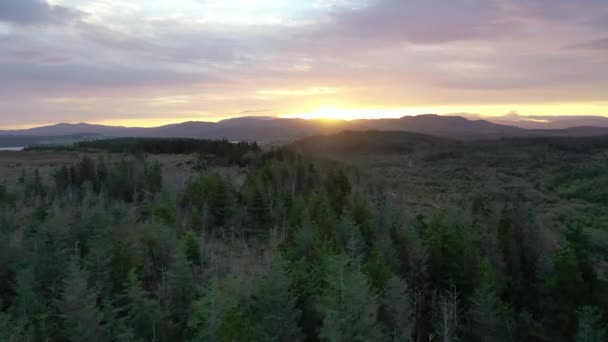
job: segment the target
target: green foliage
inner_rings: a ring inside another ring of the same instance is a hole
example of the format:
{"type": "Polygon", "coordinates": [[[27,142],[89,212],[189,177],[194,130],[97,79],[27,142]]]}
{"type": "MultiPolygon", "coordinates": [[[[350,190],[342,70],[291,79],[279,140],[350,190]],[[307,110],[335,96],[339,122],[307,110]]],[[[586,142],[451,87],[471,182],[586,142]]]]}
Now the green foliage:
{"type": "Polygon", "coordinates": [[[471,293],[473,288],[478,268],[476,251],[471,239],[469,225],[470,224],[465,217],[459,216],[463,213],[457,212],[443,212],[433,218],[426,228],[424,233],[424,237],[428,252],[428,271],[433,283],[444,289],[448,289],[455,286],[466,294],[471,293]]]}
{"type": "Polygon", "coordinates": [[[577,310],[578,322],[578,331],[576,337],[576,342],[598,342],[605,341],[606,336],[606,326],[602,319],[602,312],[597,307],[585,306],[577,310]]]}
{"type": "Polygon", "coordinates": [[[501,285],[496,274],[487,260],[484,260],[480,266],[480,274],[481,276],[480,283],[471,297],[471,306],[469,310],[469,316],[472,322],[472,333],[480,341],[509,341],[513,340],[513,334],[510,330],[512,323],[510,316],[510,308],[501,301],[501,285]]]}
{"type": "Polygon", "coordinates": [[[298,324],[300,313],[296,306],[298,298],[294,295],[290,281],[280,260],[276,260],[271,263],[269,270],[259,283],[253,295],[253,301],[251,311],[251,320],[255,323],[257,332],[258,340],[263,341],[297,341],[301,339],[301,333],[298,324]]]}
{"type": "Polygon", "coordinates": [[[150,297],[148,293],[143,288],[133,269],[129,274],[122,297],[124,304],[121,309],[121,313],[125,318],[125,323],[131,328],[136,339],[141,339],[146,341],[161,340],[167,335],[168,331],[166,324],[166,315],[162,310],[158,301],[150,297]]]}
{"type": "Polygon", "coordinates": [[[271,229],[272,220],[270,213],[270,200],[264,191],[263,182],[259,179],[255,179],[249,182],[247,196],[247,210],[250,221],[251,228],[255,230],[267,231],[271,229]]]}
{"type": "Polygon", "coordinates": [[[318,310],[322,318],[322,325],[319,335],[321,339],[328,341],[376,341],[382,338],[381,327],[378,321],[378,313],[379,305],[376,294],[357,264],[343,256],[331,257],[325,286],[318,300],[318,310]]]}
{"type": "MultiPolygon", "coordinates": [[[[145,160],[135,158],[128,160],[123,160],[110,166],[106,165],[105,161],[101,159],[96,163],[90,158],[85,156],[75,165],[68,167],[64,166],[53,173],[56,190],[61,193],[68,192],[84,192],[87,184],[91,184],[94,192],[98,194],[104,189],[114,199],[127,202],[140,201],[148,194],[160,192],[162,188],[162,169],[159,163],[148,164],[145,160]]],[[[35,193],[44,192],[43,186],[34,177],[33,185],[28,185],[35,193]]]]}
{"type": "Polygon", "coordinates": [[[204,222],[205,227],[223,227],[229,223],[229,218],[232,206],[231,190],[224,179],[216,173],[211,172],[204,174],[197,180],[189,184],[181,200],[182,206],[189,208],[199,215],[205,217],[204,222]]]}
{"type": "Polygon", "coordinates": [[[576,255],[573,249],[570,245],[565,245],[553,256],[553,270],[547,281],[547,287],[550,303],[548,304],[552,317],[556,329],[565,333],[574,330],[576,319],[576,308],[580,305],[585,293],[585,285],[576,255]]]}
{"type": "Polygon", "coordinates": [[[373,286],[378,290],[384,289],[392,275],[391,269],[390,268],[382,253],[378,249],[374,249],[371,253],[368,259],[363,268],[364,273],[366,274],[372,286],[373,286]]]}
{"type": "Polygon", "coordinates": [[[393,275],[387,282],[382,299],[382,311],[385,317],[385,329],[386,339],[395,342],[408,342],[413,341],[413,334],[415,325],[414,310],[408,289],[408,284],[403,280],[393,275]]]}
{"type": "Polygon", "coordinates": [[[342,211],[345,206],[347,202],[348,197],[351,191],[352,187],[349,180],[344,171],[340,169],[336,172],[331,172],[329,175],[327,187],[328,191],[330,195],[333,208],[337,215],[341,215],[342,211]]]}
{"type": "MultiPolygon", "coordinates": [[[[0,186],[0,341],[9,341],[303,341],[457,341],[599,341],[605,339],[606,283],[603,273],[603,231],[588,229],[602,210],[581,202],[581,211],[563,211],[557,219],[542,210],[561,198],[543,193],[553,180],[537,179],[535,188],[543,197],[535,197],[509,182],[523,172],[500,173],[505,163],[529,163],[528,156],[506,151],[506,162],[493,155],[496,147],[519,143],[541,160],[548,149],[561,151],[568,162],[584,158],[570,155],[567,147],[528,146],[526,142],[483,142],[474,156],[467,155],[468,143],[455,144],[453,152],[416,159],[401,170],[409,173],[401,185],[411,186],[417,177],[415,163],[451,163],[440,183],[424,170],[424,189],[436,201],[422,209],[408,202],[416,196],[391,183],[384,189],[364,173],[336,162],[305,157],[285,148],[271,148],[262,154],[255,145],[180,141],[126,139],[91,143],[74,148],[80,152],[93,147],[109,151],[137,151],[137,155],[121,156],[104,153],[104,160],[88,154],[73,165],[59,166],[53,172],[15,169],[14,184],[7,182],[0,186]],[[460,178],[482,179],[471,169],[461,164],[473,160],[478,167],[496,168],[498,180],[513,185],[512,194],[497,194],[492,187],[477,189],[462,186],[460,178]],[[164,156],[145,157],[144,153],[174,153],[198,153],[199,163],[181,163],[193,177],[176,182],[162,170],[173,170],[164,156]],[[458,196],[445,189],[458,188],[458,196]]],[[[580,174],[596,179],[603,175],[590,169],[580,174]]],[[[419,142],[427,147],[439,142],[433,140],[419,142]]],[[[592,154],[602,146],[580,152],[592,154]]],[[[564,185],[577,182],[564,177],[564,185]]],[[[415,145],[405,149],[414,154],[415,145]]]]}
{"type": "Polygon", "coordinates": [[[202,261],[201,256],[201,246],[198,238],[194,232],[190,231],[187,231],[182,238],[183,243],[186,257],[191,264],[194,265],[200,266],[202,261]]]}
{"type": "Polygon", "coordinates": [[[98,296],[97,292],[89,287],[88,282],[88,274],[78,265],[78,261],[73,261],[70,265],[67,276],[64,281],[64,285],[60,300],[56,303],[63,321],[63,335],[72,341],[99,341],[103,340],[103,325],[102,327],[103,316],[97,305],[98,296]]]}
{"type": "Polygon", "coordinates": [[[88,152],[101,150],[112,153],[131,154],[188,154],[199,153],[216,162],[227,164],[246,164],[247,154],[252,153],[259,152],[260,149],[256,142],[251,143],[247,142],[231,142],[227,140],[216,140],[173,138],[119,138],[115,139],[96,140],[79,142],[71,146],[57,146],[32,148],[31,150],[80,151],[88,152]]]}
{"type": "Polygon", "coordinates": [[[191,304],[195,296],[196,291],[192,271],[191,264],[187,257],[186,251],[186,247],[180,244],[174,253],[167,272],[167,283],[169,299],[169,308],[176,321],[180,324],[185,324],[188,320],[191,304]]]}

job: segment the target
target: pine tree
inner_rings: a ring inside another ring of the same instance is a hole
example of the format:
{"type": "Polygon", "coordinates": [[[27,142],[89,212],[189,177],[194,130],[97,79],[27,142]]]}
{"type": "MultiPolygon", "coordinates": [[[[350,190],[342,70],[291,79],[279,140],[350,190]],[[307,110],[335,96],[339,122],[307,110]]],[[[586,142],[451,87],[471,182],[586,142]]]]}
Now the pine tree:
{"type": "Polygon", "coordinates": [[[579,305],[585,293],[584,283],[577,258],[572,247],[566,244],[554,255],[553,262],[553,270],[547,281],[547,289],[549,293],[549,301],[548,306],[552,315],[551,319],[554,325],[555,331],[560,331],[566,336],[574,334],[576,318],[575,313],[576,309],[579,305]]]}
{"type": "Polygon", "coordinates": [[[508,308],[501,300],[500,295],[503,287],[496,273],[487,259],[480,263],[480,283],[471,297],[471,307],[469,310],[469,317],[471,321],[473,333],[480,341],[488,342],[493,341],[508,341],[511,333],[508,328],[510,321],[508,314],[508,308]]]}
{"type": "Polygon", "coordinates": [[[371,253],[363,268],[371,284],[376,290],[381,291],[386,285],[392,275],[391,270],[382,253],[378,249],[374,249],[371,253]]]}
{"type": "Polygon", "coordinates": [[[186,256],[189,262],[195,265],[200,266],[202,261],[201,256],[201,247],[198,236],[192,231],[188,231],[182,238],[185,250],[186,256]]]}
{"type": "Polygon", "coordinates": [[[195,294],[195,290],[191,265],[187,257],[184,246],[181,243],[175,251],[167,273],[167,279],[169,299],[169,307],[172,314],[180,325],[187,323],[191,304],[195,294]]]}
{"type": "Polygon", "coordinates": [[[97,306],[98,295],[96,291],[90,288],[88,284],[88,276],[87,272],[83,270],[77,261],[73,261],[70,265],[67,276],[64,281],[64,286],[61,298],[57,303],[63,321],[64,335],[72,341],[101,341],[104,339],[102,322],[104,317],[97,306]]]}
{"type": "Polygon", "coordinates": [[[278,259],[272,263],[268,272],[263,278],[254,293],[254,299],[252,313],[252,321],[258,322],[260,341],[298,341],[302,337],[298,325],[298,321],[300,313],[296,307],[297,299],[292,292],[289,279],[286,274],[280,259],[278,259]]]}
{"type": "Polygon", "coordinates": [[[125,303],[121,310],[123,315],[126,317],[125,322],[128,328],[132,329],[134,336],[147,341],[153,341],[160,340],[163,335],[167,333],[167,327],[164,320],[165,316],[161,309],[159,302],[149,297],[148,293],[143,289],[133,269],[129,274],[127,283],[122,297],[125,303]]]}
{"type": "Polygon", "coordinates": [[[0,311],[0,341],[9,342],[35,342],[36,338],[33,329],[29,329],[21,323],[14,319],[10,314],[6,313],[0,311]]]}
{"type": "Polygon", "coordinates": [[[602,320],[602,313],[597,307],[585,306],[577,310],[578,320],[578,331],[576,337],[576,342],[601,342],[606,340],[606,327],[602,320]]]}
{"type": "Polygon", "coordinates": [[[226,183],[219,175],[214,173],[206,179],[206,186],[208,194],[208,203],[211,227],[222,227],[229,223],[229,220],[231,212],[230,202],[229,189],[226,183]]]}
{"type": "Polygon", "coordinates": [[[151,166],[146,164],[146,167],[144,171],[144,183],[148,191],[152,193],[156,193],[161,191],[163,183],[162,170],[161,164],[156,160],[151,166]]]}
{"type": "Polygon", "coordinates": [[[469,316],[471,320],[473,333],[479,340],[484,342],[501,341],[508,341],[513,340],[509,337],[510,333],[508,329],[507,309],[501,300],[495,287],[486,280],[482,281],[471,297],[471,307],[469,311],[469,316]]]}
{"type": "Polygon", "coordinates": [[[342,169],[341,169],[336,172],[331,171],[329,175],[328,180],[327,189],[331,199],[331,204],[337,216],[340,216],[346,204],[352,188],[350,182],[348,178],[342,169]]]}
{"type": "Polygon", "coordinates": [[[109,340],[116,342],[143,342],[140,340],[135,339],[132,329],[128,328],[126,325],[126,317],[121,317],[120,313],[120,309],[115,307],[113,302],[108,299],[104,299],[102,303],[102,313],[104,317],[104,326],[105,336],[109,337],[109,340]]]}
{"type": "MultiPolygon", "coordinates": [[[[10,311],[11,315],[14,319],[12,324],[17,324],[11,328],[15,329],[12,334],[16,336],[30,336],[33,340],[40,339],[44,339],[50,335],[48,327],[48,322],[50,319],[50,311],[46,304],[46,300],[39,294],[36,287],[37,281],[31,268],[27,268],[18,271],[16,275],[16,280],[14,288],[15,296],[10,311]]],[[[10,322],[10,316],[5,316],[6,323],[10,322]]]]}
{"type": "Polygon", "coordinates": [[[469,235],[469,230],[468,222],[462,216],[461,212],[447,212],[442,212],[432,219],[425,231],[425,240],[428,251],[428,271],[433,285],[444,290],[449,289],[453,286],[465,296],[471,294],[474,287],[474,282],[478,270],[476,250],[469,235]]]}
{"type": "Polygon", "coordinates": [[[380,326],[378,322],[378,313],[379,305],[377,301],[377,296],[358,265],[349,263],[349,259],[339,256],[331,259],[324,290],[318,300],[318,309],[322,318],[322,326],[320,332],[320,338],[329,342],[352,341],[375,341],[380,340],[382,335],[380,326]]]}
{"type": "Polygon", "coordinates": [[[247,204],[247,209],[251,222],[253,228],[257,230],[263,230],[265,231],[270,230],[271,223],[270,206],[264,194],[262,182],[258,180],[250,185],[247,204]]]}
{"type": "Polygon", "coordinates": [[[213,280],[211,284],[202,297],[193,304],[193,312],[189,324],[191,334],[196,340],[203,341],[221,341],[222,326],[226,315],[236,305],[233,300],[226,296],[221,289],[220,284],[217,280],[213,280]]]}
{"type": "Polygon", "coordinates": [[[596,266],[593,261],[592,252],[592,246],[581,225],[572,225],[567,228],[565,235],[567,243],[571,246],[579,264],[579,268],[589,294],[593,289],[593,287],[596,280],[596,266]]]}
{"type": "Polygon", "coordinates": [[[387,341],[400,342],[408,342],[413,341],[413,333],[415,325],[413,314],[413,308],[408,289],[408,284],[403,280],[393,275],[388,281],[382,297],[382,306],[385,318],[386,331],[387,341]]]}

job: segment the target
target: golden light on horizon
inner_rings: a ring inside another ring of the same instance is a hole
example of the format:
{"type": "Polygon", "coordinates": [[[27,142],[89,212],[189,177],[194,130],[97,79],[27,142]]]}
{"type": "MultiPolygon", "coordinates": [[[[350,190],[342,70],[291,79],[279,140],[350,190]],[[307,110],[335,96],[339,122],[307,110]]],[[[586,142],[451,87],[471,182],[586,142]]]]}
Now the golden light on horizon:
{"type": "Polygon", "coordinates": [[[478,115],[481,119],[502,116],[512,113],[518,113],[523,116],[538,116],[583,115],[608,116],[608,104],[604,103],[588,104],[590,103],[557,103],[555,104],[533,104],[513,105],[509,104],[491,105],[434,106],[424,107],[371,108],[354,108],[340,107],[332,105],[322,105],[315,110],[281,115],[278,117],[289,118],[314,119],[345,120],[373,119],[390,118],[399,118],[405,116],[412,116],[424,114],[452,115],[469,114],[478,115]]]}
{"type": "MultiPolygon", "coordinates": [[[[413,107],[392,107],[380,108],[376,107],[366,108],[350,107],[345,104],[322,104],[317,107],[307,107],[301,111],[296,110],[283,114],[275,112],[260,116],[271,116],[281,118],[297,118],[311,120],[324,120],[327,124],[333,121],[344,120],[348,121],[366,119],[399,118],[405,116],[412,116],[424,114],[455,115],[465,116],[469,118],[490,119],[516,113],[522,116],[555,116],[568,115],[573,116],[580,115],[603,116],[608,117],[608,103],[598,102],[600,103],[552,103],[526,104],[514,105],[510,104],[488,105],[473,105],[413,107]]],[[[191,121],[217,122],[227,119],[249,115],[232,113],[216,114],[205,111],[191,110],[176,115],[160,116],[152,118],[117,118],[101,120],[81,121],[66,120],[61,122],[74,123],[85,122],[91,124],[132,127],[154,127],[191,121]]],[[[22,129],[51,125],[59,122],[39,122],[34,123],[15,125],[7,125],[0,127],[7,130],[22,129]]],[[[543,121],[540,117],[534,121],[543,121]]]]}

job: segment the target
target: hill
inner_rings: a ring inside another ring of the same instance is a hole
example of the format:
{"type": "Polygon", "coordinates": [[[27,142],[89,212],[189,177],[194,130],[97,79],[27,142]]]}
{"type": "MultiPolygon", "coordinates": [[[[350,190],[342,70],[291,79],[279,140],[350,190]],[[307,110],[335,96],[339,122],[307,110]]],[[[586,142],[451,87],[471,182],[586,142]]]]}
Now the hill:
{"type": "Polygon", "coordinates": [[[346,154],[350,155],[355,154],[405,154],[410,153],[416,150],[427,149],[431,149],[446,142],[444,139],[428,135],[408,132],[394,131],[366,131],[362,132],[348,131],[344,131],[334,135],[314,136],[305,138],[295,142],[291,146],[300,151],[308,153],[321,154],[346,154]]]}
{"type": "Polygon", "coordinates": [[[22,130],[0,131],[0,135],[48,137],[71,135],[113,137],[195,138],[257,141],[263,143],[283,143],[315,135],[336,133],[344,130],[357,131],[405,131],[461,140],[494,139],[510,137],[590,136],[608,134],[608,127],[576,127],[564,129],[529,129],[494,123],[484,120],[472,120],[458,116],[427,115],[409,116],[393,119],[359,120],[350,121],[338,120],[331,121],[277,118],[273,117],[244,117],[225,120],[216,123],[212,122],[194,121],[149,128],[95,125],[85,123],[73,124],[62,123],[55,125],[22,130]]]}

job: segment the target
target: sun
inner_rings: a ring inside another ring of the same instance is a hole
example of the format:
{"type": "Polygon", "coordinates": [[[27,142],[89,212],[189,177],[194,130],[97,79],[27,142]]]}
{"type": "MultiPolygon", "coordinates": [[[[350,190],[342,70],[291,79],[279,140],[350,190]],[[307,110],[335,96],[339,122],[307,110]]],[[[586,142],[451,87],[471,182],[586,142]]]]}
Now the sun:
{"type": "Polygon", "coordinates": [[[333,105],[324,105],[313,111],[283,115],[280,117],[289,118],[296,118],[316,120],[323,120],[329,122],[339,120],[345,120],[349,121],[352,120],[367,119],[388,118],[396,118],[405,115],[409,115],[409,112],[401,110],[391,109],[367,108],[343,108],[333,105]]]}
{"type": "Polygon", "coordinates": [[[294,118],[298,118],[314,120],[325,120],[329,121],[338,120],[354,120],[359,118],[360,113],[356,110],[352,110],[340,108],[332,105],[326,105],[320,107],[316,110],[310,112],[291,114],[286,115],[283,117],[294,118]]]}

